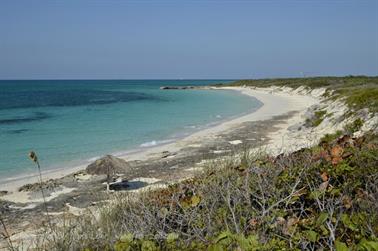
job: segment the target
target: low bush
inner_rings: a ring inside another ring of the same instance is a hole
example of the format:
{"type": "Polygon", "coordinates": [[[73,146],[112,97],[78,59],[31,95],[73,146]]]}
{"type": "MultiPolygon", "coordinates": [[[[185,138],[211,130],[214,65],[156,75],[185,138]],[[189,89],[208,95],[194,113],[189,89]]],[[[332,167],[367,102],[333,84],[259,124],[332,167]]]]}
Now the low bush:
{"type": "Polygon", "coordinates": [[[236,157],[211,163],[204,173],[195,178],[173,185],[166,189],[151,191],[139,194],[121,193],[114,196],[109,204],[100,208],[100,218],[89,215],[81,217],[60,230],[60,243],[44,241],[44,248],[51,250],[184,250],[346,250],[378,250],[378,138],[375,134],[357,138],[347,136],[325,140],[316,147],[308,148],[286,155],[280,155],[274,158],[263,154],[251,154],[247,151],[238,162],[236,157]]]}

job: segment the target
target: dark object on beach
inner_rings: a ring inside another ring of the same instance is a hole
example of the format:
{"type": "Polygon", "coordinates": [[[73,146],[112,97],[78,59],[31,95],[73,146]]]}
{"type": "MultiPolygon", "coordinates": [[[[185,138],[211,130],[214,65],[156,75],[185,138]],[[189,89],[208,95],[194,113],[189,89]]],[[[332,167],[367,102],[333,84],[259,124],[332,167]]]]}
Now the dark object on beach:
{"type": "Polygon", "coordinates": [[[113,183],[109,185],[109,190],[111,190],[118,191],[127,189],[129,186],[128,181],[124,179],[125,180],[123,180],[119,182],[113,183]]]}
{"type": "Polygon", "coordinates": [[[165,151],[161,152],[161,158],[163,159],[168,157],[172,157],[176,155],[176,153],[173,153],[168,151],[165,151]]]}
{"type": "Polygon", "coordinates": [[[0,196],[2,196],[8,194],[8,191],[4,190],[3,190],[1,191],[0,192],[0,196]]]}
{"type": "Polygon", "coordinates": [[[162,90],[178,90],[195,89],[210,89],[209,87],[205,86],[163,86],[159,88],[162,90]]]}
{"type": "Polygon", "coordinates": [[[101,175],[106,175],[115,176],[117,172],[118,173],[125,173],[129,171],[130,169],[130,165],[124,160],[110,155],[106,155],[87,166],[86,170],[88,174],[101,175]]]}
{"type": "Polygon", "coordinates": [[[49,180],[37,183],[27,184],[24,185],[19,188],[18,191],[33,192],[38,190],[41,189],[52,191],[57,187],[62,184],[62,182],[58,180],[50,179],[49,180]]]}

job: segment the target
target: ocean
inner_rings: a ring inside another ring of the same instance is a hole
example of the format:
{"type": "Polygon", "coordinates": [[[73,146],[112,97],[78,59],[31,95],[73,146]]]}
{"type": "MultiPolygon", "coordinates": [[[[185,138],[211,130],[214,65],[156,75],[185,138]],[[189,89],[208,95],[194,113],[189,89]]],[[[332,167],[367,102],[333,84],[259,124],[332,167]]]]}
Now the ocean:
{"type": "Polygon", "coordinates": [[[28,153],[32,150],[37,153],[43,170],[57,169],[86,164],[106,154],[122,155],[130,151],[167,143],[223,121],[251,112],[263,105],[257,100],[234,91],[190,90],[160,90],[160,86],[183,85],[206,85],[229,82],[229,80],[11,80],[1,80],[0,85],[0,182],[6,181],[36,173],[35,167],[28,157],[28,153]]]}

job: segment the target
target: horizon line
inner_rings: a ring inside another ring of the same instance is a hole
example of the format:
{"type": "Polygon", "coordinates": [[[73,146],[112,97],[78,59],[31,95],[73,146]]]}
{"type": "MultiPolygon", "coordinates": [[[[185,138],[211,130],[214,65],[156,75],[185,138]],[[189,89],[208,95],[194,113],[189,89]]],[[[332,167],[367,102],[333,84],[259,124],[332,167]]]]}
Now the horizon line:
{"type": "Polygon", "coordinates": [[[0,81],[43,81],[56,80],[63,81],[84,80],[94,81],[99,80],[177,80],[179,81],[196,80],[250,80],[274,79],[289,79],[312,78],[318,78],[335,77],[339,78],[346,77],[378,77],[378,75],[352,74],[346,75],[320,75],[304,76],[286,77],[274,76],[270,77],[246,78],[19,78],[21,79],[14,78],[4,79],[0,79],[0,81]]]}

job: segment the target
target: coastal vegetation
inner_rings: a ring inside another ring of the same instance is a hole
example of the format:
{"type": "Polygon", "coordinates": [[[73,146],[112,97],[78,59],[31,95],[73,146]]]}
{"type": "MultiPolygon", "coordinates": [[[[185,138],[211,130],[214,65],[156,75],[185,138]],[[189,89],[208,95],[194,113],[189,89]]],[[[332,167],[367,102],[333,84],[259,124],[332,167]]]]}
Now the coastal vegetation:
{"type": "Polygon", "coordinates": [[[378,77],[358,76],[351,75],[344,77],[318,77],[296,78],[283,78],[267,79],[245,80],[241,80],[231,83],[232,86],[248,86],[264,88],[273,86],[297,88],[303,86],[311,89],[320,88],[327,88],[323,96],[334,99],[343,99],[350,109],[354,111],[359,110],[364,108],[368,108],[370,112],[374,113],[378,112],[378,77]]]}
{"type": "MultiPolygon", "coordinates": [[[[135,193],[124,191],[108,194],[106,198],[98,201],[84,214],[76,217],[66,216],[54,219],[54,226],[46,224],[35,245],[35,250],[113,250],[117,251],[134,250],[332,250],[340,251],[349,250],[378,251],[378,135],[375,127],[371,125],[369,131],[361,131],[370,118],[374,117],[378,111],[378,77],[349,76],[345,77],[327,77],[284,79],[240,80],[227,85],[238,86],[291,88],[310,92],[314,89],[325,88],[321,98],[323,102],[341,102],[348,107],[347,112],[331,123],[343,122],[342,127],[322,136],[317,144],[291,152],[274,156],[264,151],[250,149],[207,161],[202,171],[192,178],[161,188],[135,193]]],[[[328,121],[334,114],[327,109],[327,103],[308,110],[310,114],[302,124],[312,130],[320,127],[329,128],[333,125],[328,121]]]]}
{"type": "Polygon", "coordinates": [[[378,136],[370,133],[358,138],[338,134],[324,137],[317,146],[307,148],[285,155],[273,157],[261,152],[255,153],[245,152],[241,158],[229,158],[209,163],[204,173],[192,179],[170,186],[169,188],[145,192],[138,195],[125,193],[115,194],[110,203],[99,207],[100,217],[89,214],[73,221],[54,232],[58,238],[45,240],[40,248],[52,250],[246,250],[378,250],[378,158],[378,136]]]}
{"type": "MultiPolygon", "coordinates": [[[[114,194],[104,203],[100,203],[95,211],[66,222],[52,231],[47,229],[47,234],[37,247],[42,250],[192,250],[366,250],[378,250],[378,157],[378,135],[370,131],[359,137],[351,136],[360,130],[364,123],[360,117],[345,125],[343,129],[323,136],[318,145],[306,148],[287,154],[272,156],[263,152],[252,152],[247,149],[240,154],[209,162],[202,173],[193,178],[172,185],[167,188],[148,191],[137,194],[123,193],[114,194]]],[[[310,122],[312,126],[317,126],[329,114],[324,110],[318,110],[310,122]]]]}

